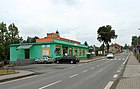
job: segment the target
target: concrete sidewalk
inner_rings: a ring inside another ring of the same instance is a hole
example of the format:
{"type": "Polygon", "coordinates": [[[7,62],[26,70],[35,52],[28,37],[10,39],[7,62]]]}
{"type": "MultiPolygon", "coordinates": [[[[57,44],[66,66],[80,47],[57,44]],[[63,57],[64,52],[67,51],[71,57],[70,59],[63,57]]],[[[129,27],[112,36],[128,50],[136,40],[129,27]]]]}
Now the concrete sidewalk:
{"type": "Polygon", "coordinates": [[[0,77],[0,82],[8,81],[14,79],[16,79],[29,76],[37,74],[34,72],[21,70],[16,70],[17,73],[16,74],[2,75],[0,77]]]}
{"type": "Polygon", "coordinates": [[[128,61],[123,75],[116,87],[116,89],[140,89],[140,63],[138,62],[133,54],[132,52],[128,61]]]}

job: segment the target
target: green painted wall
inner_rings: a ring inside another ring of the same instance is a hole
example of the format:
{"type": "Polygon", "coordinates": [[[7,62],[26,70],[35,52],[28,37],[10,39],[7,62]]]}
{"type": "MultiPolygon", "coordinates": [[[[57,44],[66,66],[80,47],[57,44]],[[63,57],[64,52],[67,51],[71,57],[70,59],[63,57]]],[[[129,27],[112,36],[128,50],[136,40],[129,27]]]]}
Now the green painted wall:
{"type": "Polygon", "coordinates": [[[57,45],[53,44],[50,44],[50,57],[55,58],[56,57],[55,50],[55,46],[57,45]]]}
{"type": "Polygon", "coordinates": [[[13,46],[11,47],[10,48],[10,61],[14,61],[21,60],[25,58],[25,51],[23,50],[19,50],[15,49],[19,46],[13,46]]]}
{"type": "Polygon", "coordinates": [[[33,45],[30,49],[30,59],[34,59],[42,57],[42,45],[33,45]]]}
{"type": "Polygon", "coordinates": [[[16,46],[14,47],[10,47],[10,61],[16,61],[17,59],[17,53],[16,46]]]}

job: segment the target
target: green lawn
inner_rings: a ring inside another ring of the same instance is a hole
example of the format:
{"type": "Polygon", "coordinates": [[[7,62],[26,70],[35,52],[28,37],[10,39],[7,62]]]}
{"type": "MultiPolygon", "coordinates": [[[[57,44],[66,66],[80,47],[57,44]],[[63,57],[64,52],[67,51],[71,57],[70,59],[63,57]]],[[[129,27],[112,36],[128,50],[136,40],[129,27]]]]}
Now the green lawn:
{"type": "Polygon", "coordinates": [[[11,74],[17,73],[16,72],[13,65],[5,65],[4,67],[0,69],[0,75],[11,74]]]}
{"type": "Polygon", "coordinates": [[[1,69],[0,71],[0,75],[11,74],[17,73],[14,71],[16,70],[9,70],[1,69]]]}

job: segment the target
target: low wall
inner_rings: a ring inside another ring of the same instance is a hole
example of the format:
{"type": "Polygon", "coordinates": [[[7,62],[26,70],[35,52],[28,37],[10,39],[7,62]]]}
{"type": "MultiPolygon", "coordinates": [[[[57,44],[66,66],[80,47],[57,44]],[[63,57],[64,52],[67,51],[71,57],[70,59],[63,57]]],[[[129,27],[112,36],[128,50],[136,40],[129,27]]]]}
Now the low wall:
{"type": "Polygon", "coordinates": [[[35,63],[34,62],[34,60],[32,59],[21,59],[23,60],[19,59],[16,61],[10,61],[10,64],[17,65],[27,65],[35,63]]]}

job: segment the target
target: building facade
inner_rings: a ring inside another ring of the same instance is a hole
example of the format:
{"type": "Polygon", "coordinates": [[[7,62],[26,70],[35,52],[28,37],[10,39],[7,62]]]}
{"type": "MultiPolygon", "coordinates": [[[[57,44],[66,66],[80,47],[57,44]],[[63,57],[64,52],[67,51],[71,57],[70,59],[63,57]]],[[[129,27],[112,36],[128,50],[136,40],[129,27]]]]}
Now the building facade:
{"type": "Polygon", "coordinates": [[[120,53],[121,51],[121,46],[119,44],[115,43],[116,44],[112,44],[109,49],[110,52],[115,53],[120,53]]]}
{"type": "Polygon", "coordinates": [[[36,39],[36,43],[32,43],[16,44],[11,44],[10,49],[10,62],[23,61],[28,60],[32,61],[36,59],[37,58],[39,58],[45,56],[49,56],[53,58],[60,57],[62,57],[67,54],[70,55],[74,55],[80,57],[84,57],[88,56],[86,55],[88,48],[87,46],[81,44],[80,42],[64,38],[60,37],[59,34],[53,33],[49,33],[48,32],[47,37],[39,39],[36,39]]]}

